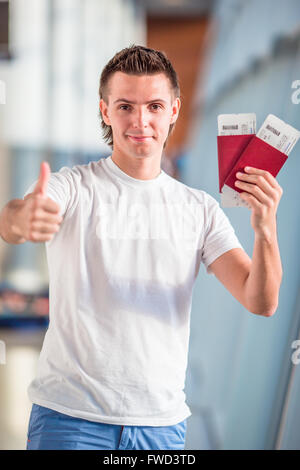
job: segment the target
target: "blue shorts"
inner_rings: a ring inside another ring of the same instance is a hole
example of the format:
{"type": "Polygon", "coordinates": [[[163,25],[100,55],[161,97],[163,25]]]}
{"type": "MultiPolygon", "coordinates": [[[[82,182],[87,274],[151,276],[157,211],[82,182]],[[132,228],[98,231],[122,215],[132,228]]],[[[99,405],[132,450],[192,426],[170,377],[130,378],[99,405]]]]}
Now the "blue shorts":
{"type": "Polygon", "coordinates": [[[30,416],[27,439],[27,450],[126,450],[183,450],[185,445],[186,423],[186,419],[177,424],[168,426],[138,426],[118,425],[94,422],[79,418],[72,417],[39,405],[33,404],[30,416]]]}

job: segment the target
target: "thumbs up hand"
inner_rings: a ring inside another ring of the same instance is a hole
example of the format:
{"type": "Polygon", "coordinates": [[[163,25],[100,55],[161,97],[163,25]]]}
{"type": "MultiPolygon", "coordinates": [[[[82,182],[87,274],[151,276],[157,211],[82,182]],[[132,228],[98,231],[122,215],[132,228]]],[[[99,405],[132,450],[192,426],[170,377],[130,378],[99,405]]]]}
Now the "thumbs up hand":
{"type": "Polygon", "coordinates": [[[47,187],[51,172],[49,164],[45,161],[41,163],[39,178],[32,193],[29,194],[24,197],[24,202],[17,212],[13,228],[15,233],[27,241],[35,242],[41,242],[50,241],[53,237],[55,233],[59,231],[60,225],[63,219],[59,214],[60,210],[60,206],[57,203],[47,196],[47,187]]]}

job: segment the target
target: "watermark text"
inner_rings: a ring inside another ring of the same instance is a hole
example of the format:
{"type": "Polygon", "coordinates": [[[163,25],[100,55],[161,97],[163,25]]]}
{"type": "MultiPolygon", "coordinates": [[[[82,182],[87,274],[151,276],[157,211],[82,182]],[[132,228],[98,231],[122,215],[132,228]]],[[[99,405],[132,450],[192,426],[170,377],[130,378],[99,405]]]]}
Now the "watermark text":
{"type": "Polygon", "coordinates": [[[296,349],[293,353],[291,357],[291,359],[294,365],[298,365],[300,362],[300,340],[298,339],[299,340],[294,340],[291,345],[292,348],[295,349],[296,349]]]}
{"type": "Polygon", "coordinates": [[[291,96],[291,100],[293,104],[299,104],[300,102],[300,80],[294,80],[292,83],[291,88],[295,89],[291,96]]]}

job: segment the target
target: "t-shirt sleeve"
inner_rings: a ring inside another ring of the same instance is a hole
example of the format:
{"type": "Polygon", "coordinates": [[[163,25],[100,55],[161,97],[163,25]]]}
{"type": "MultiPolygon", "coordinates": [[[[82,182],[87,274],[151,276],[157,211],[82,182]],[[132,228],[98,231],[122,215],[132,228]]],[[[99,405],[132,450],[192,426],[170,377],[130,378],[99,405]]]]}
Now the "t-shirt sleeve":
{"type": "MultiPolygon", "coordinates": [[[[51,173],[50,176],[47,187],[47,196],[56,202],[60,206],[60,210],[59,214],[64,217],[71,214],[75,208],[79,199],[80,181],[80,175],[76,168],[63,167],[57,172],[51,173]]],[[[24,194],[23,198],[28,194],[32,192],[38,180],[37,180],[32,183],[24,194]]]]}
{"type": "Polygon", "coordinates": [[[216,200],[210,195],[206,194],[207,199],[206,208],[206,223],[204,239],[202,251],[202,261],[206,268],[208,274],[212,274],[212,272],[209,268],[209,265],[220,256],[226,252],[234,248],[243,248],[237,237],[233,228],[228,218],[216,200]]]}

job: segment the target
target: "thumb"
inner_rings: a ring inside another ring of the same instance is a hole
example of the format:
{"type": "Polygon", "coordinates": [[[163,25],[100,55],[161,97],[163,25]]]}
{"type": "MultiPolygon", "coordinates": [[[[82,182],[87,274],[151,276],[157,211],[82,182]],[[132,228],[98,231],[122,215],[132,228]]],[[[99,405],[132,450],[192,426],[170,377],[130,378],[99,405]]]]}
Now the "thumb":
{"type": "Polygon", "coordinates": [[[44,161],[41,164],[40,168],[40,172],[38,181],[35,187],[33,192],[34,194],[38,194],[44,197],[46,197],[47,191],[47,187],[50,176],[51,171],[48,162],[44,161]]]}

